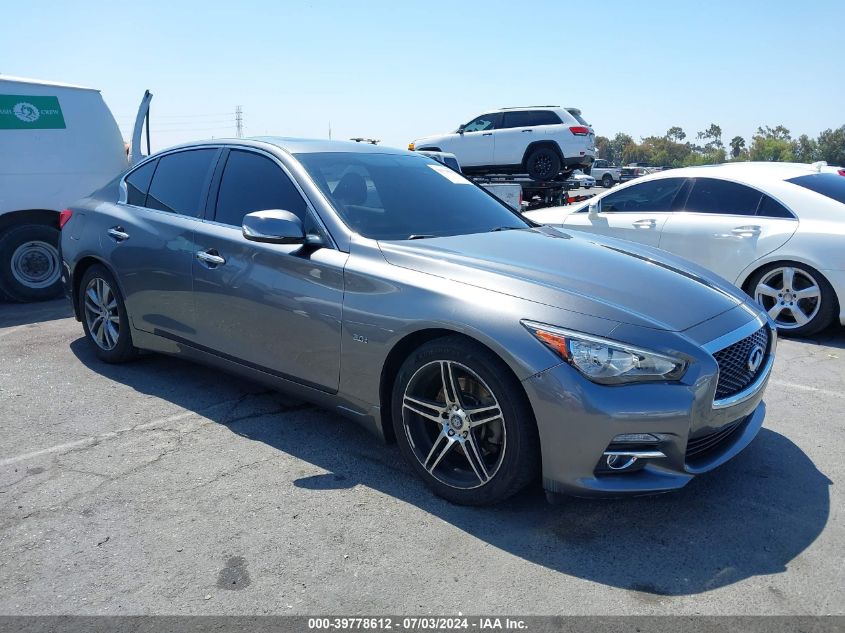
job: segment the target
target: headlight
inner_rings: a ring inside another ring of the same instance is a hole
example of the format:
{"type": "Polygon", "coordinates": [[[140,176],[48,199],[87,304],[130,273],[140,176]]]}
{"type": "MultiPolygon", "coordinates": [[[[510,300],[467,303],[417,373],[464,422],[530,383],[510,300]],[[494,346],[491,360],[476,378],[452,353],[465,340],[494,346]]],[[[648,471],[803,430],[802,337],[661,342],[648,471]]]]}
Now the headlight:
{"type": "Polygon", "coordinates": [[[535,322],[524,320],[520,322],[540,341],[593,382],[604,384],[619,384],[649,381],[678,381],[684,374],[687,367],[686,361],[673,357],[634,347],[618,342],[535,322]]]}

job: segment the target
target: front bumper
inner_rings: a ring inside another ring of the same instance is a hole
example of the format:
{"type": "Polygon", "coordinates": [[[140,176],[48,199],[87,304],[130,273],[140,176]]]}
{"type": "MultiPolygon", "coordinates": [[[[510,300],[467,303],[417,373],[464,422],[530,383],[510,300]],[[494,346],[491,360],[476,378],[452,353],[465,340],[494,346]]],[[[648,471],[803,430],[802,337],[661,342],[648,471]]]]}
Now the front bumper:
{"type": "Polygon", "coordinates": [[[544,488],[549,492],[585,496],[613,496],[661,493],[681,488],[695,476],[712,470],[735,456],[753,440],[763,423],[765,408],[762,397],[769,376],[762,377],[751,396],[734,405],[720,408],[713,408],[714,386],[706,379],[696,380],[693,384],[673,383],[647,383],[608,387],[590,382],[567,364],[561,364],[527,379],[523,383],[534,410],[541,441],[544,488]],[[660,442],[650,448],[664,456],[641,460],[636,469],[619,473],[602,470],[604,455],[616,437],[624,434],[653,434],[660,442]],[[691,447],[709,442],[707,450],[695,452],[691,447]]]}

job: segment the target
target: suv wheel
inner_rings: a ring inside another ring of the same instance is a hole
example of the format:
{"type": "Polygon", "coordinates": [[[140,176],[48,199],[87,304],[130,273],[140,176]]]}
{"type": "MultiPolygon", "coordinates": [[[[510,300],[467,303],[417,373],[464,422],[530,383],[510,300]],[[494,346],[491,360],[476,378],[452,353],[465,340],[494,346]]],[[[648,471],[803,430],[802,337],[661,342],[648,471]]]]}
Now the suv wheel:
{"type": "Polygon", "coordinates": [[[547,147],[540,147],[532,151],[528,156],[526,160],[526,168],[529,177],[534,180],[550,180],[556,177],[560,173],[561,162],[559,157],[554,149],[547,147]]]}
{"type": "Polygon", "coordinates": [[[488,350],[460,337],[446,337],[424,344],[408,358],[399,370],[392,394],[392,416],[394,429],[401,452],[417,473],[437,494],[453,502],[468,505],[483,505],[499,502],[518,492],[535,477],[539,463],[539,442],[532,412],[521,387],[501,360],[488,350]]]}

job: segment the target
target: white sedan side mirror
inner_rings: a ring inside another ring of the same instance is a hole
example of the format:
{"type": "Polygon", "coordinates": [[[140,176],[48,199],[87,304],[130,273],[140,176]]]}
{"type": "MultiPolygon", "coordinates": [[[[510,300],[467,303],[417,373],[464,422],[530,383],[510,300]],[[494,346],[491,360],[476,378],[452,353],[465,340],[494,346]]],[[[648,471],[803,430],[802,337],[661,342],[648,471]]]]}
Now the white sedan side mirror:
{"type": "Polygon", "coordinates": [[[591,219],[595,219],[598,217],[599,207],[599,202],[591,202],[588,206],[588,217],[591,219]]]}

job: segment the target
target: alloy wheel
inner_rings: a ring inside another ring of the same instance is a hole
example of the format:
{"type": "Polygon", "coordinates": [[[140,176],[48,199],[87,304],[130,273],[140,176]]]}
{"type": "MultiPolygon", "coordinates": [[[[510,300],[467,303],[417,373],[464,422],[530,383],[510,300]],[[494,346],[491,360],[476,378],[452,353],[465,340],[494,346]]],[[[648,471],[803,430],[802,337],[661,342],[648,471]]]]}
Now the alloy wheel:
{"type": "Polygon", "coordinates": [[[441,360],[427,363],[418,369],[407,384],[402,401],[402,419],[405,432],[416,459],[431,476],[447,486],[462,489],[477,488],[486,484],[495,476],[502,464],[506,448],[506,433],[502,408],[491,389],[473,370],[458,362],[441,360]]]}
{"type": "Polygon", "coordinates": [[[778,328],[787,330],[802,327],[816,317],[821,306],[821,289],[815,278],[807,272],[799,268],[786,266],[773,269],[762,276],[755,289],[755,298],[767,311],[769,315],[775,322],[778,328]]]}
{"type": "Polygon", "coordinates": [[[102,350],[109,351],[115,348],[119,342],[120,332],[120,322],[117,297],[108,283],[103,278],[93,277],[87,285],[84,297],[84,312],[87,326],[92,339],[102,350]]]}

